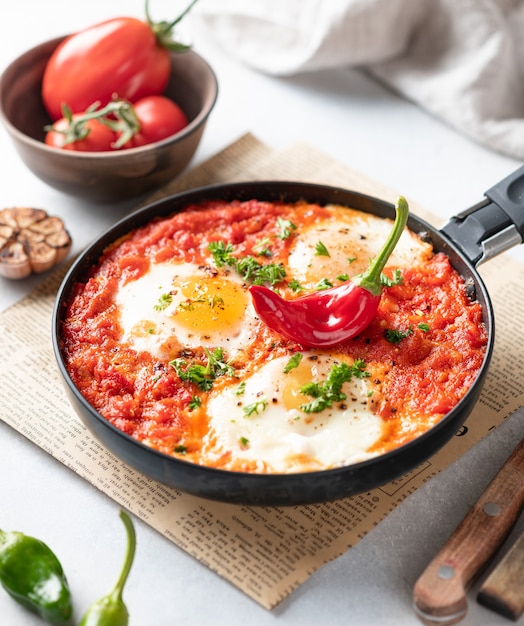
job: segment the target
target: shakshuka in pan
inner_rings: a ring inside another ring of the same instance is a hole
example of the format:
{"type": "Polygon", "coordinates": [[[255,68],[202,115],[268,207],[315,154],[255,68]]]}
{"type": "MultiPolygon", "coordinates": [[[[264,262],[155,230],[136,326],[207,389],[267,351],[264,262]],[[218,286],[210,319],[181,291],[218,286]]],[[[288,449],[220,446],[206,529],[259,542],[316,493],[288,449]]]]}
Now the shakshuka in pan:
{"type": "Polygon", "coordinates": [[[250,300],[249,285],[263,283],[289,299],[337,285],[364,271],[390,232],[392,221],[342,206],[322,206],[308,202],[216,201],[191,206],[170,216],[155,219],[109,245],[85,281],[76,285],[67,305],[62,328],[63,353],[70,376],[85,399],[109,422],[145,445],[193,463],[233,471],[264,473],[306,472],[345,466],[374,457],[407,443],[432,427],[459,402],[474,382],[483,363],[487,342],[481,307],[443,252],[434,253],[430,244],[406,228],[383,272],[393,280],[383,291],[378,311],[372,323],[359,335],[328,349],[310,348],[284,338],[260,321],[250,300]]]}

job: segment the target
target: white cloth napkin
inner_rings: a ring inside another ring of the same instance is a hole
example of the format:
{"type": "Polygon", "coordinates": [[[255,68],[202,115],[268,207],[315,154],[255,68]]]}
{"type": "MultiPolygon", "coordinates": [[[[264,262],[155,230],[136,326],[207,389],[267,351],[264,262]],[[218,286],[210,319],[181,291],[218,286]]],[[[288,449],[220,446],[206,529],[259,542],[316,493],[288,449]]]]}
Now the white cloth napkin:
{"type": "Polygon", "coordinates": [[[524,160],[524,0],[201,0],[194,15],[199,25],[226,50],[259,71],[280,76],[337,67],[363,68],[404,96],[466,135],[492,149],[515,158],[524,160]]]}

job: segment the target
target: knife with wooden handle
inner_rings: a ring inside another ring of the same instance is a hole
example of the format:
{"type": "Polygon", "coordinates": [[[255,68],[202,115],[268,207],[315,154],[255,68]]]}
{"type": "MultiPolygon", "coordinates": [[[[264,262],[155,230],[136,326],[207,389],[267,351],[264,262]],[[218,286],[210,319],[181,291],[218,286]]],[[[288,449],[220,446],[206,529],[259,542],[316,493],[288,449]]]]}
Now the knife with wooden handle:
{"type": "Polygon", "coordinates": [[[467,591],[476,576],[489,561],[508,534],[517,519],[524,504],[524,438],[490,483],[484,492],[416,582],[413,591],[413,605],[416,613],[423,623],[429,625],[452,625],[463,619],[467,611],[467,591]]]}
{"type": "Polygon", "coordinates": [[[524,531],[515,541],[505,556],[497,565],[483,583],[479,591],[477,599],[480,604],[512,620],[517,621],[524,611],[524,531]]]}

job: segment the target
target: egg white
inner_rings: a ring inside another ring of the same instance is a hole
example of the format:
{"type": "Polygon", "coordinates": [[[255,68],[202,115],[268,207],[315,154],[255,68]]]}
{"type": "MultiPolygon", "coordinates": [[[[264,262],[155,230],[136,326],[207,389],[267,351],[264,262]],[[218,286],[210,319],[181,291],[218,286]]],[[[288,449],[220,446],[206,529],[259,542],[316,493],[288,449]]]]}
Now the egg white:
{"type": "Polygon", "coordinates": [[[340,466],[362,461],[374,455],[367,450],[381,437],[383,422],[368,406],[369,390],[366,380],[354,377],[341,389],[347,395],[347,400],[317,413],[305,413],[299,406],[310,401],[311,397],[300,393],[300,388],[305,382],[322,380],[326,378],[332,366],[343,359],[351,366],[351,358],[305,352],[299,367],[285,374],[283,370],[290,357],[279,357],[263,365],[245,381],[243,393],[239,396],[239,387],[235,385],[211,393],[207,403],[210,430],[203,444],[209,454],[217,458],[231,451],[232,458],[253,462],[261,467],[269,466],[273,472],[307,471],[340,466]],[[251,407],[250,416],[245,413],[245,407],[251,407]]]}
{"type": "MultiPolygon", "coordinates": [[[[370,260],[378,253],[391,231],[393,222],[376,216],[347,209],[342,211],[339,209],[334,217],[330,215],[308,227],[301,229],[290,252],[288,260],[289,273],[295,277],[304,288],[314,288],[322,279],[326,278],[335,283],[338,275],[347,273],[349,277],[362,273],[369,267],[370,260]],[[329,256],[316,252],[319,242],[325,245],[329,256]]],[[[432,253],[432,247],[410,231],[405,229],[386,266],[403,268],[410,266],[429,257],[432,253]]]]}
{"type": "Polygon", "coordinates": [[[115,297],[119,311],[122,340],[138,352],[146,351],[160,358],[173,358],[179,354],[181,349],[203,346],[208,348],[223,347],[231,356],[251,343],[256,335],[256,316],[249,295],[239,276],[231,272],[202,267],[192,263],[178,263],[166,262],[151,265],[147,273],[136,279],[120,285],[115,297]]]}

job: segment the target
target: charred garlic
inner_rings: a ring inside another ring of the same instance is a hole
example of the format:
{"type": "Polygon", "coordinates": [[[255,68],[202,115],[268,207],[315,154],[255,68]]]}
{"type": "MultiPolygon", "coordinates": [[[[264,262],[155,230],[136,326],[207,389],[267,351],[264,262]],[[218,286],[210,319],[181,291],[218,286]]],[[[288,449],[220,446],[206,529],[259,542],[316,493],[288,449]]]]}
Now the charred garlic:
{"type": "Polygon", "coordinates": [[[0,209],[0,275],[12,279],[22,279],[33,273],[40,273],[46,271],[66,257],[71,247],[72,241],[60,218],[53,216],[49,216],[47,212],[41,209],[20,207],[0,209]]]}

